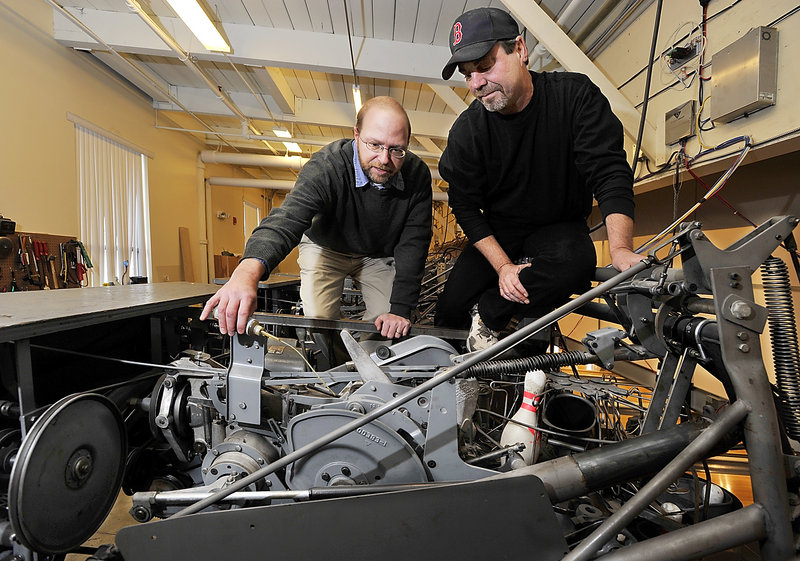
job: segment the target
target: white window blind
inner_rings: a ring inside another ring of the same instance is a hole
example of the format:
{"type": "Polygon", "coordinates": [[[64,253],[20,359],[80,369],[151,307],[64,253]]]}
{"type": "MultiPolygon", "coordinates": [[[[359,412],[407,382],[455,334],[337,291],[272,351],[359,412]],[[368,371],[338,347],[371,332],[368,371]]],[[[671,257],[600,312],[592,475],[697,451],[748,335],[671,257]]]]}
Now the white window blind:
{"type": "Polygon", "coordinates": [[[90,270],[89,286],[98,286],[109,282],[129,284],[131,276],[144,276],[152,280],[149,226],[149,213],[147,171],[147,156],[76,123],[76,132],[81,218],[81,238],[92,260],[95,269],[90,270]]]}

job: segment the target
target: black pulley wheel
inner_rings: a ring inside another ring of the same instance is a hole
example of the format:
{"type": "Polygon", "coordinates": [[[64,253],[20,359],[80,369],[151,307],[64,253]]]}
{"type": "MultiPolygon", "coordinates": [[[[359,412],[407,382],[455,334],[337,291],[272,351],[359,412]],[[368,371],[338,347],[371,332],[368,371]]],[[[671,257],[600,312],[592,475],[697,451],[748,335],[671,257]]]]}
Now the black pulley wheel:
{"type": "Polygon", "coordinates": [[[9,488],[9,517],[17,537],[24,545],[37,552],[52,554],[67,552],[79,546],[95,533],[107,516],[115,502],[123,475],[127,444],[123,420],[116,406],[105,397],[98,394],[75,394],[64,398],[53,405],[37,420],[23,441],[12,470],[9,488]]]}

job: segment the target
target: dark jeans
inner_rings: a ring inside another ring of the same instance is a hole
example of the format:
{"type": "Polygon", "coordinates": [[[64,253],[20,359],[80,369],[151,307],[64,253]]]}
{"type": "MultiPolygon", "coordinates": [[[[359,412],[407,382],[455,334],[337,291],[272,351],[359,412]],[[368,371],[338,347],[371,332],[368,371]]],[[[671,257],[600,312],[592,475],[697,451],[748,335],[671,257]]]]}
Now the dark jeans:
{"type": "Polygon", "coordinates": [[[519,277],[528,294],[530,304],[524,305],[508,301],[500,296],[497,274],[482,254],[471,244],[465,248],[451,271],[443,292],[438,298],[435,325],[453,328],[467,328],[470,322],[469,311],[476,302],[484,324],[496,332],[504,329],[513,317],[540,317],[567,301],[570,295],[583,292],[589,288],[596,264],[596,254],[585,223],[580,221],[539,226],[526,232],[496,232],[495,238],[513,262],[527,256],[533,265],[522,270],[519,277]]]}

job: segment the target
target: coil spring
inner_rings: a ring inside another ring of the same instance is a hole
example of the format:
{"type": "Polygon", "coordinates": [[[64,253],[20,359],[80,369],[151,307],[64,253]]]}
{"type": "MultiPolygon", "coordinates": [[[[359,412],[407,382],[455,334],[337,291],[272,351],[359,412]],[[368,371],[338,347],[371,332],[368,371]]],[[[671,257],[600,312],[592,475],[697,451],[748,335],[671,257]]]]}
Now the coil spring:
{"type": "Polygon", "coordinates": [[[795,440],[800,440],[800,357],[789,276],[787,267],[781,259],[770,255],[761,266],[765,300],[769,312],[768,321],[776,379],[780,395],[780,413],[788,435],[795,440]]]}
{"type": "Polygon", "coordinates": [[[582,351],[569,351],[553,354],[546,354],[515,359],[483,362],[474,365],[465,371],[464,376],[489,377],[503,375],[521,374],[529,370],[552,370],[567,366],[582,364],[597,363],[599,359],[590,353],[582,351]]]}

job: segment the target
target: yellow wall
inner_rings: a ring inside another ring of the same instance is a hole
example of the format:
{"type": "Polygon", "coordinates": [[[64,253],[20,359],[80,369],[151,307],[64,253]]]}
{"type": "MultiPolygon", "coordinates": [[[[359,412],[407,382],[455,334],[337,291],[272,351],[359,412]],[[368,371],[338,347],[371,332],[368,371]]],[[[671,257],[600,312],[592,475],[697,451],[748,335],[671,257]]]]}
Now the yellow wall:
{"type": "MultiPolygon", "coordinates": [[[[776,24],[779,33],[777,87],[776,105],[726,124],[720,124],[713,130],[703,134],[704,145],[713,146],[730,138],[742,135],[750,135],[754,142],[762,142],[776,135],[797,129],[800,125],[800,112],[795,110],[795,100],[800,84],[800,76],[796,71],[796,62],[800,54],[800,15],[795,14],[776,24]]],[[[655,20],[656,2],[652,2],[646,11],[637,19],[594,60],[595,64],[616,84],[624,84],[620,89],[624,96],[634,104],[640,104],[643,99],[647,73],[639,71],[646,67],[655,20]]],[[[711,94],[714,71],[713,56],[747,33],[753,27],[768,25],[792,9],[797,4],[788,0],[760,0],[756,2],[740,2],[717,17],[711,17],[735,3],[731,0],[709,2],[706,55],[706,63],[712,63],[703,75],[712,77],[704,86],[704,98],[711,94]]],[[[650,154],[653,166],[663,164],[677,145],[664,146],[665,113],[698,96],[696,79],[689,89],[675,86],[650,99],[646,120],[655,130],[658,146],[657,154],[650,154]]],[[[656,53],[660,53],[670,46],[670,40],[678,30],[678,39],[693,26],[682,27],[685,22],[700,23],[703,14],[698,0],[670,0],[663,4],[656,53]]],[[[654,65],[650,90],[651,97],[676,80],[659,61],[654,65]]],[[[687,154],[696,154],[701,148],[694,136],[687,144],[687,154]]],[[[712,96],[703,113],[703,118],[709,117],[714,101],[712,96]]]]}
{"type": "Polygon", "coordinates": [[[0,68],[3,78],[0,99],[3,115],[3,136],[0,167],[3,171],[0,213],[16,221],[18,230],[80,236],[80,225],[74,124],[66,119],[68,111],[155,154],[149,163],[152,257],[155,281],[183,279],[177,227],[189,227],[195,278],[199,278],[202,265],[200,214],[202,201],[198,199],[196,160],[201,146],[188,135],[154,128],[154,113],[151,102],[95,61],[91,55],[60,46],[52,38],[53,9],[43,1],[0,0],[0,68]]]}

